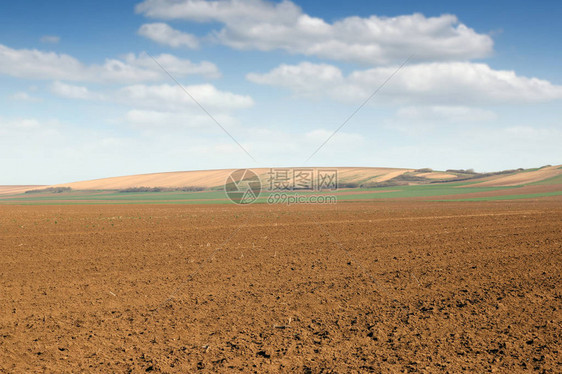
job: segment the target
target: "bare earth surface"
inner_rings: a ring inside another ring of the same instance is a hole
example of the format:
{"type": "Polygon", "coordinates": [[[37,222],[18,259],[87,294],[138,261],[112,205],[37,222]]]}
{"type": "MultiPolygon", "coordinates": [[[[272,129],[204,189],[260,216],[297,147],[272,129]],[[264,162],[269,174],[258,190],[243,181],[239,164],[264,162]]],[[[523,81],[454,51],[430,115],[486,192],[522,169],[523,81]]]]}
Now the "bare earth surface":
{"type": "Polygon", "coordinates": [[[548,200],[504,202],[388,202],[339,204],[327,206],[187,206],[183,205],[87,206],[1,206],[0,213],[0,373],[45,372],[338,372],[537,372],[558,373],[562,371],[562,252],[562,198],[548,200]]]}

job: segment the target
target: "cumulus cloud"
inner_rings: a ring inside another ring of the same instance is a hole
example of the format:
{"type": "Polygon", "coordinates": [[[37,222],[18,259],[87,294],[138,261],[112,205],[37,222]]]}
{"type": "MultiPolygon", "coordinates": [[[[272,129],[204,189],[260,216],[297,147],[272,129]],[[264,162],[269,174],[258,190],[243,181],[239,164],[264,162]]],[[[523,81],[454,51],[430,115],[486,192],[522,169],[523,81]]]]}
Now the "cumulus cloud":
{"type": "MultiPolygon", "coordinates": [[[[122,120],[128,123],[143,129],[198,127],[211,124],[212,120],[179,86],[166,84],[158,85],[149,85],[141,84],[125,86],[119,89],[102,93],[92,91],[84,86],[73,85],[57,81],[51,85],[51,92],[60,97],[71,99],[88,100],[106,100],[129,108],[122,120]]],[[[210,84],[184,86],[189,93],[222,124],[232,124],[236,122],[229,113],[233,111],[248,108],[254,105],[253,99],[249,96],[235,94],[227,91],[223,91],[210,84]]]]}
{"type": "Polygon", "coordinates": [[[24,129],[22,130],[31,129],[36,129],[44,126],[36,118],[14,118],[8,119],[0,117],[0,128],[4,130],[11,130],[24,129]]]}
{"type": "Polygon", "coordinates": [[[339,68],[335,66],[327,64],[316,64],[308,62],[303,62],[297,65],[291,65],[283,64],[267,73],[250,73],[246,76],[249,81],[259,84],[275,86],[286,88],[291,90],[295,95],[305,97],[321,97],[326,94],[330,95],[334,95],[334,90],[340,89],[345,84],[346,80],[343,74],[339,68]]]}
{"type": "Polygon", "coordinates": [[[41,101],[41,98],[40,98],[33,96],[32,96],[25,92],[17,92],[10,97],[14,100],[23,101],[34,102],[41,101]]]}
{"type": "MultiPolygon", "coordinates": [[[[20,78],[88,82],[123,83],[133,83],[169,79],[159,66],[145,53],[125,55],[123,59],[106,59],[103,65],[94,64],[88,65],[69,55],[42,51],[34,49],[14,49],[0,44],[0,73],[20,78]]],[[[215,77],[219,75],[218,68],[210,62],[193,63],[189,60],[179,58],[169,54],[162,54],[154,58],[171,73],[181,77],[193,74],[199,74],[210,77],[215,77]]]]}
{"type": "MultiPolygon", "coordinates": [[[[163,66],[170,74],[180,77],[191,75],[202,75],[208,78],[217,78],[221,75],[217,66],[209,61],[203,61],[199,63],[194,63],[187,59],[182,59],[170,54],[161,54],[155,57],[159,64],[163,66]]],[[[157,66],[152,58],[147,53],[141,53],[137,55],[130,53],[124,56],[124,61],[130,65],[147,71],[156,70],[158,74],[162,73],[161,69],[157,66]]]]}
{"type": "Polygon", "coordinates": [[[40,38],[41,43],[46,43],[55,44],[59,43],[60,39],[60,37],[59,36],[49,35],[45,35],[40,38]]]}
{"type": "MultiPolygon", "coordinates": [[[[116,94],[117,99],[123,102],[131,104],[132,106],[161,111],[183,111],[198,107],[194,102],[179,86],[166,84],[158,85],[149,85],[140,84],[123,87],[116,94]]],[[[250,96],[240,95],[225,91],[218,90],[217,88],[209,84],[185,86],[186,90],[204,107],[213,110],[227,111],[252,107],[254,103],[250,96]]]]}
{"type": "Polygon", "coordinates": [[[403,132],[409,135],[416,136],[436,130],[442,131],[445,126],[454,126],[458,128],[469,127],[479,123],[488,122],[499,119],[497,114],[490,110],[475,107],[461,106],[454,106],[433,105],[429,106],[408,106],[399,108],[394,117],[383,120],[386,128],[403,132]]]}
{"type": "MultiPolygon", "coordinates": [[[[153,110],[134,109],[127,111],[124,117],[124,121],[140,129],[157,131],[164,128],[169,129],[193,128],[208,127],[215,130],[220,131],[214,122],[204,112],[193,110],[188,110],[181,112],[172,112],[153,110]]],[[[231,115],[219,113],[213,117],[223,125],[232,125],[236,122],[231,115]]]]}
{"type": "MultiPolygon", "coordinates": [[[[102,93],[91,91],[88,87],[69,84],[57,81],[51,85],[51,92],[60,97],[71,99],[88,100],[105,100],[128,107],[128,110],[123,118],[127,123],[146,129],[150,128],[173,127],[177,128],[188,127],[197,127],[210,124],[212,120],[186,93],[180,86],[167,84],[157,85],[138,84],[125,86],[115,90],[102,93]]],[[[242,95],[220,90],[210,84],[184,86],[189,93],[222,124],[231,124],[236,122],[229,113],[233,111],[252,107],[255,103],[250,96],[242,95]]]]}
{"type": "Polygon", "coordinates": [[[369,64],[386,64],[403,60],[413,54],[417,60],[465,60],[484,57],[493,51],[493,42],[490,36],[481,34],[459,22],[456,16],[447,14],[436,17],[426,17],[419,13],[394,17],[379,17],[375,15],[366,18],[355,16],[342,19],[331,23],[304,13],[301,8],[290,1],[284,0],[278,3],[262,0],[209,0],[146,0],[135,7],[137,12],[151,18],[168,20],[177,19],[200,22],[215,22],[222,23],[223,27],[212,34],[217,41],[233,48],[246,50],[252,49],[267,51],[278,49],[292,53],[343,61],[348,61],[369,64]]]}
{"type": "Polygon", "coordinates": [[[185,47],[193,49],[197,48],[199,44],[196,36],[176,30],[164,23],[151,23],[142,25],[138,30],[138,34],[148,38],[160,44],[167,45],[175,48],[180,47],[185,47]]]}
{"type": "MultiPolygon", "coordinates": [[[[398,104],[459,105],[481,105],[512,103],[530,103],[548,101],[562,98],[562,87],[541,79],[518,76],[514,71],[502,70],[495,70],[482,63],[458,62],[441,62],[405,66],[384,88],[375,99],[398,104]]],[[[336,66],[305,62],[297,65],[282,65],[264,74],[251,73],[246,76],[252,82],[288,88],[297,96],[312,97],[327,97],[346,102],[360,102],[366,98],[395,71],[397,67],[384,67],[355,71],[346,76],[336,66]]]]}
{"type": "Polygon", "coordinates": [[[66,98],[88,100],[96,100],[103,99],[102,95],[97,93],[91,92],[87,87],[67,84],[59,81],[57,81],[52,84],[51,91],[58,96],[66,98]]]}
{"type": "Polygon", "coordinates": [[[492,111],[480,108],[476,108],[464,106],[437,106],[409,106],[400,108],[396,114],[397,118],[400,120],[437,123],[441,122],[452,123],[478,122],[485,121],[495,120],[498,116],[492,111]]]}
{"type": "MultiPolygon", "coordinates": [[[[562,158],[562,151],[559,146],[562,139],[562,130],[559,128],[538,126],[534,125],[514,125],[492,131],[492,136],[497,136],[498,141],[509,141],[520,146],[523,150],[531,144],[541,144],[535,152],[537,154],[541,154],[541,151],[555,151],[558,156],[550,159],[556,162],[562,158]]],[[[520,158],[528,152],[522,152],[520,158]]],[[[471,134],[475,137],[478,135],[471,134]]],[[[479,136],[483,135],[481,132],[479,136]]]]}

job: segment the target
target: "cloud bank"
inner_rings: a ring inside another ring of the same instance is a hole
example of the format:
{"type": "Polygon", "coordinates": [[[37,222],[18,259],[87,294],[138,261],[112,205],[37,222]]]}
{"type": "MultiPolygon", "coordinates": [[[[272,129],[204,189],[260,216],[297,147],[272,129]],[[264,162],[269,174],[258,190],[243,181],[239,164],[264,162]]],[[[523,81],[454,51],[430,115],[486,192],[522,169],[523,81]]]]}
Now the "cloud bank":
{"type": "MultiPolygon", "coordinates": [[[[372,65],[389,64],[404,60],[412,54],[416,60],[433,61],[466,60],[488,56],[493,51],[493,42],[490,36],[481,34],[459,22],[456,16],[447,14],[436,17],[427,17],[418,13],[393,17],[381,17],[374,15],[367,17],[347,17],[331,23],[304,13],[300,7],[288,0],[277,3],[261,0],[216,0],[212,1],[198,0],[147,0],[136,6],[136,11],[150,18],[164,20],[182,20],[196,22],[216,22],[222,24],[222,28],[213,32],[212,37],[218,42],[235,49],[268,51],[283,50],[289,53],[372,65]]],[[[177,36],[179,32],[164,24],[158,24],[177,36]]],[[[171,36],[168,44],[174,42],[175,37],[171,36]]]]}
{"type": "MultiPolygon", "coordinates": [[[[548,101],[562,98],[562,87],[540,79],[521,76],[510,70],[495,70],[482,63],[458,62],[441,62],[420,64],[405,66],[385,87],[376,98],[377,102],[383,101],[398,104],[480,105],[531,103],[548,101]]],[[[254,83],[282,87],[290,90],[298,97],[329,98],[344,102],[361,102],[365,99],[396,70],[396,67],[381,67],[365,70],[357,70],[346,76],[342,72],[337,66],[304,62],[297,65],[289,65],[283,64],[266,73],[249,73],[246,78],[254,83]]]]}
{"type": "MultiPolygon", "coordinates": [[[[42,51],[35,49],[14,49],[0,44],[0,74],[5,74],[19,78],[46,80],[61,80],[83,82],[114,83],[131,83],[169,79],[159,66],[144,52],[137,55],[131,53],[126,55],[121,59],[106,59],[103,64],[86,64],[69,55],[42,51]]],[[[221,76],[215,64],[205,61],[198,63],[194,63],[187,59],[182,59],[169,54],[160,54],[154,58],[171,73],[180,77],[195,74],[210,77],[221,76]]]]}

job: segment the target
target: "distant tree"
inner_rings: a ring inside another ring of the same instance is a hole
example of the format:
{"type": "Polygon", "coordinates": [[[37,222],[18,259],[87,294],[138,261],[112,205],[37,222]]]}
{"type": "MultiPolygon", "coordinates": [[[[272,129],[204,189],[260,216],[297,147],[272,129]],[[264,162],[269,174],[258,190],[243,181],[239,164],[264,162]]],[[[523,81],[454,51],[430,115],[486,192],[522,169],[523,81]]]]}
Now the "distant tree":
{"type": "Polygon", "coordinates": [[[30,190],[25,192],[26,194],[43,193],[56,193],[71,192],[73,188],[67,187],[47,187],[49,188],[30,190]]]}

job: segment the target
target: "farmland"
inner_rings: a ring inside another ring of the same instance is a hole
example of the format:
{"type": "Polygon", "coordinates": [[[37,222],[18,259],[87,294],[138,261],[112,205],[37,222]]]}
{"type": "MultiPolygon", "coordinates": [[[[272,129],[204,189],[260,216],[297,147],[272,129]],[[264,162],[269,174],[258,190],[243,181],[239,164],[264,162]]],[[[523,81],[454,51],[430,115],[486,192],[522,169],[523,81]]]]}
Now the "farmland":
{"type": "Polygon", "coordinates": [[[453,2],[238,0],[22,1],[3,1],[0,10],[0,374],[57,373],[342,373],[562,373],[562,76],[560,72],[562,2],[487,1],[453,2]]]}
{"type": "MultiPolygon", "coordinates": [[[[374,168],[327,168],[331,171],[337,170],[338,185],[337,189],[288,191],[271,189],[268,182],[269,175],[273,169],[254,169],[261,182],[261,193],[255,203],[271,202],[270,196],[278,193],[308,196],[312,195],[335,196],[337,201],[362,201],[408,199],[442,200],[447,199],[467,200],[529,199],[562,195],[562,168],[558,166],[546,166],[541,168],[526,170],[522,169],[480,174],[461,170],[447,173],[412,169],[374,168]]],[[[114,204],[232,204],[224,190],[225,180],[235,170],[229,169],[215,170],[148,174],[109,178],[49,186],[0,186],[0,204],[37,205],[114,204]]],[[[312,168],[313,173],[318,173],[323,168],[312,168]]],[[[296,167],[289,170],[302,170],[296,167]]],[[[294,181],[289,179],[291,185],[294,181]]]]}
{"type": "Polygon", "coordinates": [[[369,180],[376,185],[315,191],[262,191],[253,205],[235,205],[219,185],[196,190],[188,186],[202,175],[213,175],[212,183],[218,183],[227,171],[144,175],[53,186],[6,186],[0,190],[0,297],[0,372],[136,372],[495,372],[537,371],[559,373],[562,309],[560,289],[562,261],[562,190],[560,166],[486,175],[417,171],[412,169],[344,168],[346,186],[369,180]],[[288,199],[276,200],[279,195],[336,198],[325,204],[290,204],[288,199]],[[112,187],[119,185],[127,189],[74,189],[91,186],[112,187]],[[138,187],[139,180],[153,183],[147,187],[138,187]]]}
{"type": "MultiPolygon", "coordinates": [[[[423,199],[427,200],[458,199],[494,200],[501,199],[536,198],[546,196],[555,196],[562,195],[562,183],[550,183],[532,186],[490,187],[474,185],[470,183],[462,182],[460,183],[450,183],[423,185],[398,186],[379,188],[364,188],[342,189],[334,191],[324,191],[320,193],[313,191],[279,191],[275,192],[263,191],[255,203],[266,203],[269,197],[277,193],[285,193],[289,195],[312,195],[335,196],[338,201],[361,201],[397,199],[423,199]]],[[[40,205],[125,204],[233,204],[222,190],[211,191],[175,192],[129,192],[125,193],[114,191],[75,191],[63,193],[23,194],[0,196],[0,204],[40,205]]]]}
{"type": "Polygon", "coordinates": [[[171,372],[281,372],[419,371],[423,372],[496,371],[509,372],[529,370],[558,373],[560,366],[561,283],[562,198],[554,196],[539,199],[490,202],[419,201],[415,199],[343,202],[333,205],[179,205],[175,204],[0,206],[0,296],[0,372],[52,371],[65,372],[171,372]]]}

